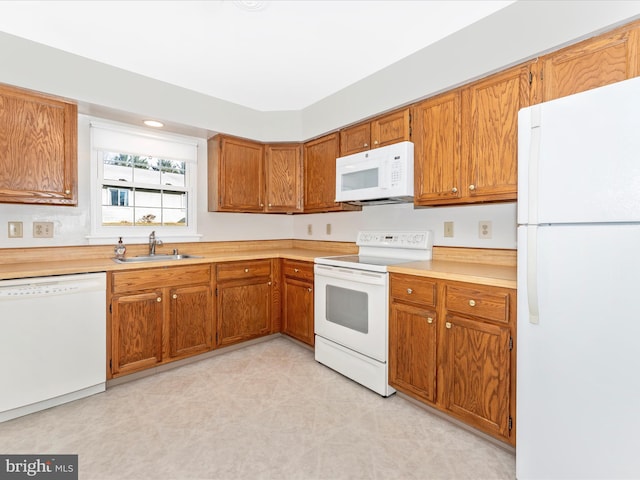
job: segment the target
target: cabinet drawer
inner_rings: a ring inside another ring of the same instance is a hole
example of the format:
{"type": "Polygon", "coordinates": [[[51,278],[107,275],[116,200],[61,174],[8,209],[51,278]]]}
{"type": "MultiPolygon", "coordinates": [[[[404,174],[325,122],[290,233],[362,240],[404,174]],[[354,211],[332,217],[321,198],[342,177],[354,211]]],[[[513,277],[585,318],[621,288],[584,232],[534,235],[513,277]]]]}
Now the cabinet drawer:
{"type": "Polygon", "coordinates": [[[391,287],[391,297],[394,299],[402,300],[423,305],[431,306],[435,306],[436,302],[436,282],[432,280],[422,277],[406,275],[400,275],[392,274],[390,282],[391,287]]]}
{"type": "Polygon", "coordinates": [[[255,261],[246,261],[222,263],[216,266],[216,277],[219,282],[224,281],[258,277],[271,275],[271,260],[259,260],[255,261]]]}
{"type": "Polygon", "coordinates": [[[283,262],[283,272],[285,276],[298,278],[310,281],[313,281],[314,277],[314,263],[309,262],[290,260],[285,259],[283,262]]]}
{"type": "Polygon", "coordinates": [[[165,286],[166,285],[177,286],[200,283],[206,283],[210,282],[210,265],[197,265],[193,266],[151,268],[122,272],[114,272],[112,275],[112,289],[113,293],[129,292],[139,290],[143,290],[165,286]]]}
{"type": "Polygon", "coordinates": [[[481,289],[447,286],[446,292],[445,305],[447,310],[484,318],[495,321],[509,323],[509,294],[505,292],[481,289]]]}

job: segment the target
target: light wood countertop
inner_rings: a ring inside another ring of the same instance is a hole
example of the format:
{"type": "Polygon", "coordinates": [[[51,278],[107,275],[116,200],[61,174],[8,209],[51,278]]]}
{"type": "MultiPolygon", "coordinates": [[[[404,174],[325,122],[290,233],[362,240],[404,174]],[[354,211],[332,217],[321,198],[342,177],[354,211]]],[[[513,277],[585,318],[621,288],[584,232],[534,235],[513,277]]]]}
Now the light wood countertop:
{"type": "Polygon", "coordinates": [[[517,273],[516,267],[512,266],[493,265],[487,264],[440,260],[433,260],[429,261],[419,261],[400,264],[388,267],[389,272],[428,277],[439,279],[475,283],[485,285],[517,289],[517,283],[516,279],[517,273]]]}

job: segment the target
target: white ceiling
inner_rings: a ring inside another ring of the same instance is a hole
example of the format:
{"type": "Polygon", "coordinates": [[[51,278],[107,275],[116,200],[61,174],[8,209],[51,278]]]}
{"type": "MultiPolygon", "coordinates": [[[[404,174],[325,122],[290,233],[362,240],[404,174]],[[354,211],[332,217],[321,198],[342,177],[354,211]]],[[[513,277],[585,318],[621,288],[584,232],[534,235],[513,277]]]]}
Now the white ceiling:
{"type": "Polygon", "coordinates": [[[243,2],[222,0],[208,1],[0,1],[0,30],[72,53],[260,111],[300,110],[465,27],[509,5],[514,1],[336,1],[291,1],[243,2]],[[261,7],[254,10],[246,8],[254,3],[261,7]]]}

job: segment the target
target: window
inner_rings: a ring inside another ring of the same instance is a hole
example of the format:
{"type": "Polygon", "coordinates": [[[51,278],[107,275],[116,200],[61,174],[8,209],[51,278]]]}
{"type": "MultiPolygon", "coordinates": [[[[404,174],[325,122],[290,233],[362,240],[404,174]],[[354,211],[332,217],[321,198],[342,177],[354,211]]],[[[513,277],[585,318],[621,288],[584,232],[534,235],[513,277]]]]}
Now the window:
{"type": "Polygon", "coordinates": [[[165,236],[196,235],[195,184],[197,161],[197,140],[186,137],[169,136],[123,126],[91,122],[91,145],[96,184],[93,189],[93,234],[97,236],[148,236],[150,228],[165,236]]]}

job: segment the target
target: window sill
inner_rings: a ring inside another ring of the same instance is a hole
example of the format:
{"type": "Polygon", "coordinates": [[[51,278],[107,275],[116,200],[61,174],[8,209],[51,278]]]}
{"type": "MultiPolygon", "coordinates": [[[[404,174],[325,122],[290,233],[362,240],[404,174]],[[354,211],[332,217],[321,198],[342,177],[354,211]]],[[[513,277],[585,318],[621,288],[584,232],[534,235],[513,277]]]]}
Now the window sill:
{"type": "MultiPolygon", "coordinates": [[[[88,235],[86,236],[89,245],[109,245],[117,243],[118,240],[121,236],[124,244],[144,244],[149,242],[149,235],[133,234],[129,235],[125,233],[124,235],[100,234],[88,235]]],[[[179,235],[175,234],[167,234],[157,231],[156,233],[157,239],[165,243],[176,243],[199,242],[203,235],[199,234],[189,234],[187,233],[179,235]]]]}

